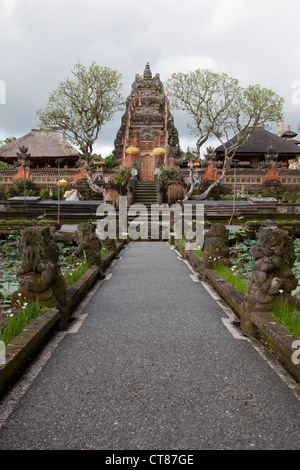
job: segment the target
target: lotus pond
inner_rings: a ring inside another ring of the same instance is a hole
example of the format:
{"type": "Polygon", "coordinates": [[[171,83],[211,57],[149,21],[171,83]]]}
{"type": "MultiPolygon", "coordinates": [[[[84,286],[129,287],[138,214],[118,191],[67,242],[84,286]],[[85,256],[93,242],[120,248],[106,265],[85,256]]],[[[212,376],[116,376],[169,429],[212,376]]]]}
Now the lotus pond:
{"type": "MultiPolygon", "coordinates": [[[[229,236],[230,244],[230,258],[233,265],[233,270],[239,274],[245,279],[249,280],[251,276],[251,272],[253,265],[253,259],[251,253],[251,248],[256,245],[256,240],[246,239],[247,235],[245,231],[240,230],[235,232],[231,232],[229,236]]],[[[294,245],[296,260],[294,265],[293,272],[298,281],[298,287],[291,294],[296,297],[300,300],[300,238],[294,238],[294,245]]]]}
{"type": "MultiPolygon", "coordinates": [[[[250,279],[251,275],[251,271],[254,263],[251,253],[251,248],[255,246],[257,242],[256,240],[248,239],[247,234],[244,230],[239,230],[230,232],[229,239],[230,260],[232,264],[231,272],[233,276],[238,276],[246,281],[250,279]]],[[[291,294],[300,300],[300,238],[294,238],[294,244],[296,259],[293,270],[292,270],[298,281],[298,287],[291,294]]],[[[203,252],[200,250],[194,250],[195,254],[200,257],[203,257],[203,252]]],[[[184,245],[186,240],[179,240],[184,245]]]]}
{"type": "MultiPolygon", "coordinates": [[[[10,297],[12,293],[20,287],[16,278],[16,272],[20,262],[18,247],[20,236],[18,235],[9,235],[4,239],[0,239],[0,317],[4,316],[11,307],[10,301],[10,297]]],[[[72,275],[77,270],[81,268],[76,265],[76,257],[75,253],[76,245],[71,243],[57,242],[59,249],[59,260],[61,271],[66,278],[72,275]]],[[[103,256],[106,250],[104,247],[101,251],[103,256]]]]}

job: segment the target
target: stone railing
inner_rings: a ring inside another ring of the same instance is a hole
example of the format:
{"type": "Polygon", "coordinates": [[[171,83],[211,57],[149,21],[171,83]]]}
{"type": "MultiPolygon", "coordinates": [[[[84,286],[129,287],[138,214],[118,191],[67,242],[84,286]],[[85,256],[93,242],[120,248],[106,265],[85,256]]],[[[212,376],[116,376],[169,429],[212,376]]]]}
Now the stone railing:
{"type": "MultiPolygon", "coordinates": [[[[219,185],[232,186],[235,182],[237,187],[244,185],[261,187],[267,181],[277,180],[282,186],[291,186],[300,184],[300,169],[275,169],[266,170],[250,168],[237,168],[235,172],[233,169],[227,171],[224,179],[219,185]]],[[[210,164],[207,168],[198,170],[197,173],[200,181],[203,182],[206,180],[214,180],[219,179],[222,171],[210,164]]]]}

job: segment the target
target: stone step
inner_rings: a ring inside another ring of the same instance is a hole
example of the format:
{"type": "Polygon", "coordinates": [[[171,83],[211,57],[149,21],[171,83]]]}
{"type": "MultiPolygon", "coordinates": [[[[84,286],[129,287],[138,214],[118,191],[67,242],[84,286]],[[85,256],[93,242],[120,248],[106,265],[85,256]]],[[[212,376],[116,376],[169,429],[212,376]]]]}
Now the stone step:
{"type": "Polygon", "coordinates": [[[137,184],[151,184],[155,185],[156,183],[156,181],[150,180],[139,180],[138,179],[137,184]]]}
{"type": "Polygon", "coordinates": [[[141,189],[156,189],[156,185],[136,185],[136,188],[141,189]]]}
{"type": "Polygon", "coordinates": [[[149,203],[147,204],[151,203],[155,203],[157,200],[157,198],[141,198],[143,199],[139,198],[135,198],[134,200],[135,202],[146,203],[144,204],[149,203]]]}
{"type": "Polygon", "coordinates": [[[138,181],[135,188],[134,199],[134,203],[139,204],[143,204],[147,209],[148,211],[151,207],[151,204],[157,204],[157,191],[156,182],[152,181],[138,181]]]}
{"type": "Polygon", "coordinates": [[[135,195],[135,200],[145,200],[149,199],[152,200],[157,199],[157,195],[156,194],[154,195],[135,195]]]}
{"type": "Polygon", "coordinates": [[[156,191],[156,185],[153,186],[149,184],[150,185],[146,184],[147,185],[143,184],[141,184],[143,185],[136,185],[135,189],[144,189],[146,191],[156,191]]]}
{"type": "Polygon", "coordinates": [[[142,189],[135,189],[135,194],[156,194],[156,189],[148,189],[150,190],[142,189]]]}
{"type": "Polygon", "coordinates": [[[155,204],[157,203],[157,199],[156,198],[154,199],[134,199],[134,203],[149,204],[155,204]]]}
{"type": "Polygon", "coordinates": [[[157,201],[134,201],[134,205],[135,204],[143,205],[147,207],[152,205],[157,204],[157,201]]]}
{"type": "Polygon", "coordinates": [[[138,193],[146,193],[144,194],[151,193],[156,193],[156,188],[146,188],[142,187],[144,188],[135,188],[135,192],[138,193]]]}
{"type": "Polygon", "coordinates": [[[157,199],[157,193],[155,192],[151,193],[135,193],[135,199],[143,200],[152,199],[150,200],[157,199]]]}
{"type": "Polygon", "coordinates": [[[134,201],[134,204],[138,204],[146,207],[150,207],[151,205],[155,205],[158,203],[155,201],[148,202],[142,201],[134,201]]]}
{"type": "Polygon", "coordinates": [[[143,187],[135,187],[135,191],[153,192],[156,192],[157,191],[156,187],[147,187],[141,186],[143,187]]]}
{"type": "Polygon", "coordinates": [[[153,186],[144,185],[140,186],[136,186],[135,189],[140,190],[151,191],[149,190],[156,191],[156,186],[153,186]]]}

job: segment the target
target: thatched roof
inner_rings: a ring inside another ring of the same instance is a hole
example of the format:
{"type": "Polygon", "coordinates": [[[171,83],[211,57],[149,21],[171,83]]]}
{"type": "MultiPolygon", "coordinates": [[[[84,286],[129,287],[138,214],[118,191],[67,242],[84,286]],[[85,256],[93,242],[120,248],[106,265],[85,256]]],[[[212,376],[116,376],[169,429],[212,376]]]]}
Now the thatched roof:
{"type": "MultiPolygon", "coordinates": [[[[300,155],[300,146],[297,145],[297,141],[287,140],[279,136],[268,131],[262,127],[256,127],[251,136],[245,145],[244,145],[238,149],[237,153],[258,154],[265,154],[271,145],[279,154],[293,154],[300,155]]],[[[226,143],[226,147],[230,146],[237,141],[237,136],[236,136],[226,143]]],[[[215,149],[215,152],[219,154],[225,152],[222,145],[215,149]]]]}
{"type": "Polygon", "coordinates": [[[0,157],[15,157],[18,152],[20,147],[24,146],[28,149],[28,153],[33,157],[52,157],[56,158],[61,157],[79,157],[80,153],[77,149],[67,142],[57,133],[53,131],[45,131],[33,130],[22,137],[15,140],[1,147],[0,148],[0,157]]]}

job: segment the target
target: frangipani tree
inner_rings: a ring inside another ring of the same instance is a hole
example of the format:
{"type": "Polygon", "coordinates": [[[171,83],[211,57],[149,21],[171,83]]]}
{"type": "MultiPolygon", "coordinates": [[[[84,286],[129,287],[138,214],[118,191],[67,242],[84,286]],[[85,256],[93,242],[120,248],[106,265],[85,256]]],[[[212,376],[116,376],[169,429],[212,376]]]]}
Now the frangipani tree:
{"type": "MultiPolygon", "coordinates": [[[[72,72],[74,78],[68,78],[64,81],[60,83],[57,89],[50,93],[47,108],[38,110],[37,114],[37,118],[40,122],[39,128],[46,130],[54,130],[61,133],[73,144],[78,146],[84,157],[83,165],[86,167],[92,160],[94,144],[99,137],[100,130],[104,124],[112,119],[115,112],[121,110],[124,101],[120,92],[122,86],[120,82],[121,76],[118,72],[107,67],[101,67],[94,62],[91,66],[87,67],[78,62],[75,66],[72,72]]],[[[89,184],[93,190],[102,193],[104,189],[94,184],[87,170],[86,172],[89,184]]]]}
{"type": "MultiPolygon", "coordinates": [[[[224,149],[224,162],[221,176],[219,180],[212,183],[201,196],[202,199],[206,198],[210,191],[222,181],[230,162],[237,150],[249,140],[254,129],[259,126],[267,125],[273,122],[277,123],[283,119],[283,99],[271,90],[255,85],[251,85],[245,88],[241,86],[238,80],[225,74],[203,69],[192,71],[188,73],[174,73],[167,83],[174,109],[183,110],[190,118],[188,125],[189,132],[197,137],[196,146],[196,157],[200,159],[200,149],[209,138],[216,137],[224,149]]],[[[188,200],[194,188],[193,183],[186,197],[188,200]]]]}

